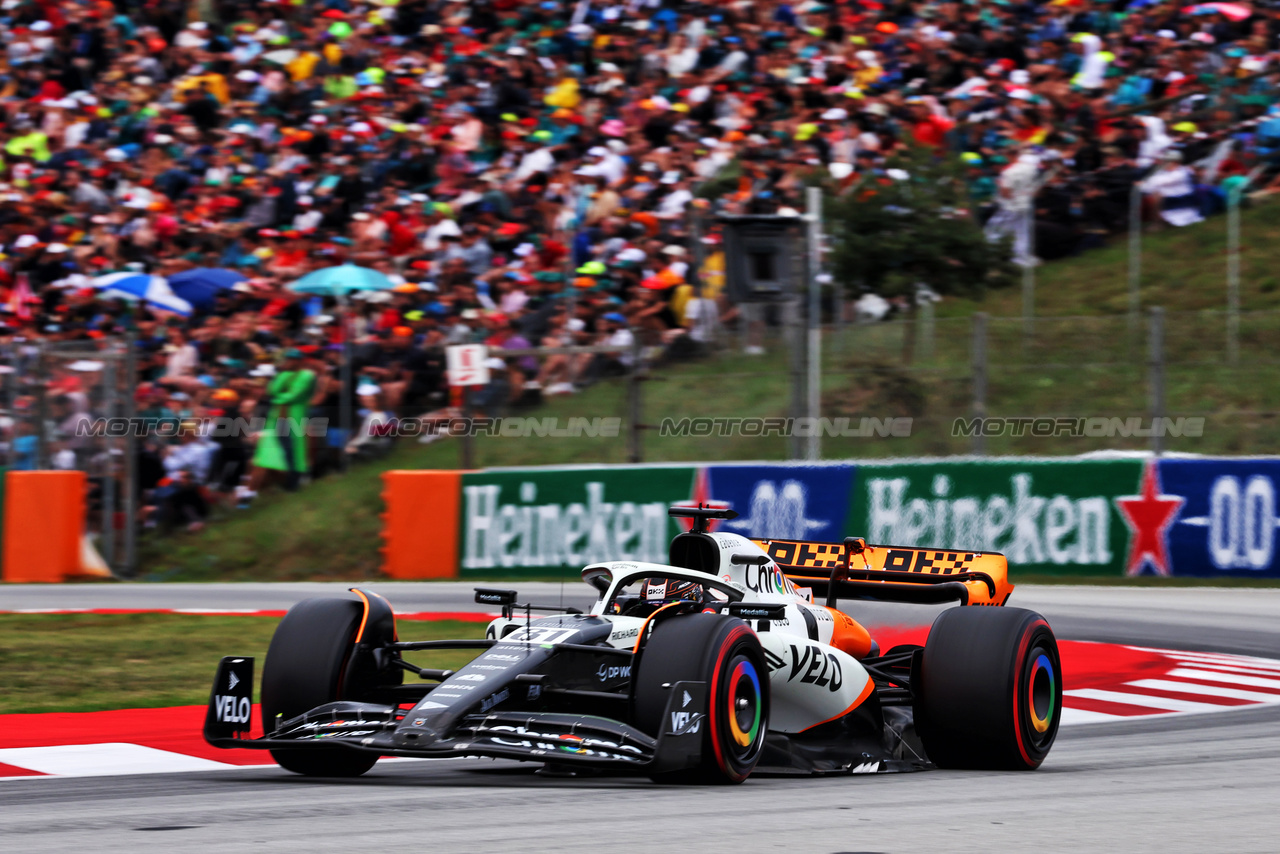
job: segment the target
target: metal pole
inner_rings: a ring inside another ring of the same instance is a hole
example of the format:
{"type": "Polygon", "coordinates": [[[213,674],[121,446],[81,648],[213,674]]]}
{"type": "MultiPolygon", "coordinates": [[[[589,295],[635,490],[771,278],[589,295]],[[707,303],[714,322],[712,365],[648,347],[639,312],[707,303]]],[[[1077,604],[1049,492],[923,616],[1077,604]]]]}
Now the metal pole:
{"type": "Polygon", "coordinates": [[[1152,307],[1150,314],[1149,337],[1149,377],[1152,423],[1152,450],[1158,457],[1162,452],[1162,430],[1156,429],[1158,419],[1163,417],[1165,408],[1164,391],[1163,330],[1164,313],[1162,307],[1152,307]]]}
{"type": "Polygon", "coordinates": [[[688,229],[691,245],[691,266],[687,272],[686,279],[693,287],[695,296],[700,297],[702,293],[701,276],[702,267],[705,262],[705,245],[702,241],[703,233],[702,212],[691,205],[686,208],[688,219],[688,229]]]}
{"type": "MultiPolygon", "coordinates": [[[[120,573],[127,578],[136,575],[136,539],[137,511],[136,502],[137,440],[135,432],[131,429],[125,439],[123,493],[124,519],[124,555],[120,573]]],[[[130,424],[136,423],[136,403],[133,391],[137,380],[136,357],[134,334],[131,330],[125,337],[125,383],[124,410],[130,424]]]]}
{"type": "Polygon", "coordinates": [[[1030,220],[1028,227],[1028,255],[1022,274],[1022,304],[1024,320],[1024,334],[1028,340],[1024,342],[1024,347],[1034,335],[1035,286],[1035,210],[1034,203],[1029,214],[1030,220]]]}
{"type": "Polygon", "coordinates": [[[973,315],[972,342],[972,350],[973,396],[972,413],[978,424],[973,437],[972,450],[974,455],[980,456],[985,453],[985,443],[983,433],[983,421],[986,415],[987,373],[986,327],[987,323],[987,314],[982,311],[973,315]]]}
{"type": "MultiPolygon", "coordinates": [[[[777,304],[783,312],[786,322],[785,327],[788,334],[791,369],[791,417],[797,421],[806,415],[805,399],[806,395],[804,364],[805,357],[800,314],[800,299],[798,295],[786,302],[777,304]]],[[[805,445],[798,433],[792,430],[789,457],[797,460],[803,458],[805,445]]]]}
{"type": "Polygon", "coordinates": [[[36,379],[36,422],[35,426],[37,440],[36,451],[35,468],[39,470],[47,468],[48,453],[47,440],[48,401],[47,397],[48,369],[48,362],[45,342],[38,342],[38,349],[35,373],[36,379]]]}
{"type": "Polygon", "coordinates": [[[813,462],[820,458],[821,431],[817,429],[821,405],[821,309],[819,276],[821,268],[822,212],[822,188],[810,186],[807,190],[809,273],[808,349],[808,413],[814,427],[809,437],[806,458],[813,462]]]}
{"type": "Polygon", "coordinates": [[[1132,186],[1130,196],[1129,229],[1128,252],[1129,256],[1128,269],[1129,300],[1128,313],[1129,340],[1133,341],[1139,326],[1140,308],[1141,257],[1142,247],[1141,215],[1142,195],[1140,184],[1135,182],[1132,186]]]}
{"type": "MultiPolygon", "coordinates": [[[[101,525],[101,552],[104,559],[114,572],[117,566],[115,532],[116,489],[118,472],[113,453],[117,441],[108,438],[104,444],[105,453],[101,479],[102,488],[101,525]]],[[[116,399],[117,390],[116,353],[107,353],[103,370],[104,402],[105,417],[109,420],[117,416],[116,399]]]]}
{"type": "Polygon", "coordinates": [[[641,423],[642,417],[641,383],[643,379],[642,351],[639,336],[633,335],[632,348],[632,369],[629,377],[628,386],[629,454],[628,452],[629,463],[641,463],[643,455],[641,433],[643,428],[641,423]]]}
{"type": "Polygon", "coordinates": [[[1227,350],[1229,363],[1237,365],[1239,358],[1240,290],[1240,192],[1241,188],[1233,188],[1228,192],[1227,207],[1227,350]]]}
{"type": "Polygon", "coordinates": [[[344,329],[342,364],[340,370],[340,402],[339,425],[342,435],[342,449],[340,455],[340,471],[347,471],[349,463],[346,447],[352,438],[353,383],[352,366],[354,350],[352,340],[354,329],[349,306],[345,294],[339,293],[344,329]]]}
{"type": "MultiPolygon", "coordinates": [[[[692,286],[694,299],[701,299],[704,292],[702,277],[702,272],[706,259],[705,245],[703,241],[703,215],[700,209],[691,205],[686,208],[688,221],[688,229],[692,246],[690,254],[691,258],[691,265],[686,275],[686,281],[692,286]]],[[[719,324],[715,323],[710,329],[711,338],[708,344],[713,349],[717,349],[722,345],[719,324]]],[[[704,321],[700,317],[699,324],[704,321]]]]}
{"type": "Polygon", "coordinates": [[[833,336],[833,352],[838,356],[842,356],[844,351],[844,337],[846,333],[845,326],[846,322],[845,313],[847,308],[844,287],[833,280],[832,285],[832,292],[833,306],[835,314],[833,336]]]}
{"type": "Polygon", "coordinates": [[[573,247],[576,241],[572,236],[569,241],[569,251],[565,257],[563,272],[563,283],[567,297],[567,319],[574,319],[576,311],[576,300],[577,289],[573,282],[576,275],[576,268],[574,262],[573,247]]]}
{"type": "MultiPolygon", "coordinates": [[[[460,445],[461,464],[462,470],[471,470],[475,468],[474,461],[474,439],[470,423],[466,421],[460,445]]],[[[462,386],[462,413],[464,420],[470,417],[471,409],[471,386],[462,386]]]]}
{"type": "Polygon", "coordinates": [[[919,335],[916,342],[917,360],[931,360],[934,354],[935,337],[935,308],[932,300],[926,300],[919,306],[920,314],[918,321],[919,325],[919,335]]]}

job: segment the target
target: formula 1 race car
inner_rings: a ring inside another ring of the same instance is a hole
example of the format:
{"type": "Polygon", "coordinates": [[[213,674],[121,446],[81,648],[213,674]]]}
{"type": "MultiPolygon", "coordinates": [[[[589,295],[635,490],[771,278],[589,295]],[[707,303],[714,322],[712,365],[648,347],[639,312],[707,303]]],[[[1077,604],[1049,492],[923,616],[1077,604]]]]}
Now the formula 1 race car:
{"type": "Polygon", "coordinates": [[[672,507],[670,515],[691,518],[690,530],[673,538],[668,565],[620,561],[589,565],[581,575],[599,594],[589,612],[518,604],[515,591],[477,588],[476,601],[502,608],[483,640],[400,641],[391,606],[378,595],[354,589],[357,598],[308,599],[293,607],[278,626],[267,653],[262,680],[263,738],[251,738],[253,658],[224,657],[215,678],[203,735],[213,746],[269,749],[281,767],[308,776],[357,776],[369,770],[380,756],[505,758],[543,763],[554,771],[601,769],[643,774],[658,780],[740,782],[755,771],[796,774],[902,771],[929,767],[1033,769],[1041,765],[1056,737],[1061,711],[1062,680],[1056,640],[1047,622],[1036,612],[1002,607],[1012,591],[1004,556],[988,553],[868,546],[858,538],[835,544],[750,539],[707,529],[712,520],[735,518],[734,511],[672,507]],[[883,652],[865,628],[836,606],[845,599],[961,604],[938,614],[924,646],[902,645],[883,652]],[[456,671],[415,667],[405,654],[440,649],[476,650],[476,658],[456,671]],[[531,610],[560,612],[534,619],[531,610]],[[406,671],[423,681],[405,685],[406,671]]]}

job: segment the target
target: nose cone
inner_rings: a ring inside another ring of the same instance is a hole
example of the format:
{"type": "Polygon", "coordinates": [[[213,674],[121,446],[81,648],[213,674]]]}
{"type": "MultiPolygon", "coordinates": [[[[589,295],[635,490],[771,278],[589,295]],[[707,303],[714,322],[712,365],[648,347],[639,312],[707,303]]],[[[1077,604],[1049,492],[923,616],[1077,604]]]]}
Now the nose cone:
{"type": "Polygon", "coordinates": [[[437,740],[439,736],[437,730],[429,723],[427,718],[415,710],[411,712],[401,723],[393,735],[393,740],[397,746],[408,748],[420,748],[437,740]]]}

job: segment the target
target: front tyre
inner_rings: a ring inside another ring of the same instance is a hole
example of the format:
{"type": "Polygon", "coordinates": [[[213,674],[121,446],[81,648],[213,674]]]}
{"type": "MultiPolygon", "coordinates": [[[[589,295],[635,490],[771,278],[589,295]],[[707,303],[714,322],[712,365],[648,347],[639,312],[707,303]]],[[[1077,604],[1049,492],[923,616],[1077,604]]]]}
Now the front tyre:
{"type": "Polygon", "coordinates": [[[708,704],[699,764],[695,768],[661,775],[657,779],[668,782],[740,783],[750,775],[761,755],[768,726],[769,706],[768,672],[758,638],[742,620],[719,614],[693,614],[669,619],[656,627],[644,648],[634,678],[634,715],[637,727],[655,735],[661,733],[670,690],[662,686],[682,681],[706,682],[708,689],[708,704]]]}
{"type": "Polygon", "coordinates": [[[1033,770],[1041,765],[1056,738],[1062,711],[1062,669],[1055,637],[1045,618],[1027,609],[962,607],[944,611],[934,621],[922,656],[915,707],[915,725],[930,760],[943,768],[1033,770]]]}
{"type": "MultiPolygon", "coordinates": [[[[323,704],[344,698],[344,676],[363,613],[362,604],[352,599],[318,598],[303,601],[292,607],[275,630],[263,667],[261,707],[265,732],[271,734],[278,719],[287,720],[323,704]]],[[[376,754],[339,747],[271,749],[270,753],[279,765],[289,771],[308,776],[352,777],[366,773],[379,758],[376,754]]]]}

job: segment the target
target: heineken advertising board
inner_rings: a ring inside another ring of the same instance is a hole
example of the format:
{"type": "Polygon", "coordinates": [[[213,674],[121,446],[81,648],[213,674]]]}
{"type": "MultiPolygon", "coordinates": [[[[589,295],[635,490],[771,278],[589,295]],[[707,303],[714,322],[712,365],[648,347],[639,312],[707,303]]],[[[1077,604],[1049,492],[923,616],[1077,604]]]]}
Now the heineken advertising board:
{"type": "Polygon", "coordinates": [[[700,504],[737,510],[739,518],[721,523],[721,529],[751,537],[837,542],[846,536],[864,536],[871,543],[1001,552],[1008,557],[1013,576],[1044,573],[1084,577],[1132,575],[1280,576],[1275,533],[1280,524],[1276,494],[1280,459],[952,459],[807,465],[745,464],[540,468],[481,471],[462,475],[458,515],[442,514],[438,536],[457,535],[461,575],[524,573],[573,577],[584,565],[605,559],[665,562],[670,539],[683,528],[666,514],[672,504],[700,504]]]}
{"type": "Polygon", "coordinates": [[[671,538],[680,530],[667,511],[673,503],[689,498],[696,470],[690,466],[657,467],[616,467],[480,472],[463,475],[460,536],[461,572],[517,571],[544,574],[565,574],[597,561],[632,560],[665,563],[671,538]]]}
{"type": "Polygon", "coordinates": [[[873,543],[1001,552],[1014,570],[1057,573],[1066,571],[1120,574],[1129,532],[1113,498],[1135,492],[1143,465],[1139,460],[1069,461],[992,460],[988,461],[927,462],[895,465],[862,464],[857,467],[856,485],[846,526],[873,543]]]}

